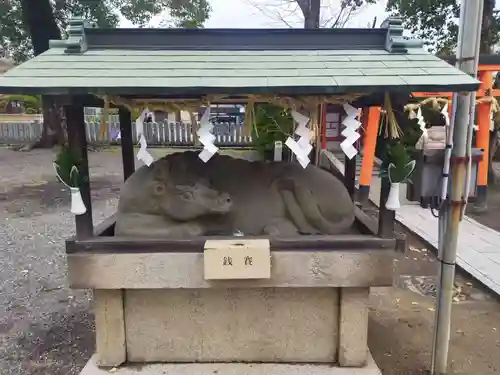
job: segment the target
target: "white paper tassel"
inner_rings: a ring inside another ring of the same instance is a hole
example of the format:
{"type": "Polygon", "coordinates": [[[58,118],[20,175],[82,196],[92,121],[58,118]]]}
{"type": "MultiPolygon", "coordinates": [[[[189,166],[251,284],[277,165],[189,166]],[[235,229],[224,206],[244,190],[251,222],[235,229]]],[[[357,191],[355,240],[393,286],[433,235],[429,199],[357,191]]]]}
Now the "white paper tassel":
{"type": "Polygon", "coordinates": [[[218,147],[216,147],[214,143],[216,137],[212,134],[213,129],[213,125],[210,121],[210,114],[211,112],[210,105],[208,105],[200,120],[200,127],[197,133],[199,141],[204,147],[202,151],[198,155],[199,158],[206,163],[218,152],[218,147]]]}
{"type": "Polygon", "coordinates": [[[422,132],[427,132],[426,123],[422,114],[422,112],[420,108],[419,107],[417,113],[416,117],[418,121],[418,124],[422,132]]]}
{"type": "Polygon", "coordinates": [[[146,107],[146,109],[144,109],[136,120],[135,122],[136,128],[136,135],[138,139],[142,133],[143,135],[144,131],[144,118],[149,111],[146,107]]]}
{"type": "Polygon", "coordinates": [[[292,111],[292,116],[297,125],[294,133],[300,136],[297,142],[289,136],[284,144],[296,155],[297,159],[303,168],[306,168],[310,162],[310,160],[308,156],[312,149],[311,141],[312,137],[312,131],[306,126],[310,119],[306,116],[296,111],[292,111]]]}
{"type": "Polygon", "coordinates": [[[75,187],[70,187],[71,199],[71,207],[70,211],[74,214],[77,215],[81,215],[85,213],[86,211],[86,207],[82,199],[81,192],[80,194],[80,189],[75,187]]]}
{"type": "Polygon", "coordinates": [[[147,143],[146,139],[144,135],[144,118],[146,114],[150,111],[147,108],[142,111],[140,115],[136,120],[136,132],[139,139],[140,148],[136,156],[138,160],[142,161],[145,165],[149,166],[153,163],[154,159],[151,155],[147,150],[147,143]]]}
{"type": "Polygon", "coordinates": [[[145,138],[143,134],[141,134],[140,137],[140,148],[137,154],[137,159],[141,161],[146,165],[149,167],[152,163],[153,163],[154,159],[149,153],[147,150],[147,143],[145,138]]]}
{"type": "Polygon", "coordinates": [[[441,112],[445,119],[445,125],[448,126],[450,125],[450,119],[448,111],[448,103],[446,103],[443,107],[441,111],[441,112]]]}
{"type": "Polygon", "coordinates": [[[391,185],[389,193],[385,207],[389,210],[395,210],[400,208],[400,202],[399,198],[400,190],[400,183],[396,182],[395,183],[391,183],[391,185]]]}
{"type": "Polygon", "coordinates": [[[354,146],[355,142],[360,138],[360,134],[357,131],[361,124],[357,119],[360,113],[360,109],[358,109],[348,104],[344,104],[343,106],[346,116],[342,123],[346,128],[340,133],[345,139],[341,142],[340,146],[343,151],[348,158],[351,159],[357,155],[358,151],[354,146]]]}
{"type": "Polygon", "coordinates": [[[292,152],[296,155],[297,159],[302,167],[306,168],[310,162],[310,161],[307,155],[297,142],[295,142],[292,138],[288,137],[285,143],[286,146],[289,147],[292,152]]]}
{"type": "Polygon", "coordinates": [[[428,139],[428,130],[426,127],[426,123],[423,117],[420,107],[419,107],[417,112],[416,117],[418,121],[418,124],[422,132],[422,134],[415,146],[416,149],[424,149],[428,139]]]}

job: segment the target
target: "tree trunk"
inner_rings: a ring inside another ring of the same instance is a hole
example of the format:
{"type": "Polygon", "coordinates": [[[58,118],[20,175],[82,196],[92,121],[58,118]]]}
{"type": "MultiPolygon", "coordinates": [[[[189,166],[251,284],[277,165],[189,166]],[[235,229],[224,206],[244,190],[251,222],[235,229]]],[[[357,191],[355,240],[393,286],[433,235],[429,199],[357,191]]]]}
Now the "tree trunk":
{"type": "Polygon", "coordinates": [[[481,30],[480,53],[483,54],[491,54],[492,41],[496,39],[494,34],[496,31],[494,27],[494,23],[495,21],[494,16],[495,0],[484,0],[483,15],[481,30]]]}
{"type": "MultiPolygon", "coordinates": [[[[55,39],[61,39],[61,34],[55,20],[52,7],[49,0],[22,0],[21,3],[24,22],[31,37],[35,57],[49,49],[49,41],[55,39]]],[[[42,97],[43,119],[43,124],[42,135],[40,139],[33,147],[52,147],[55,145],[64,143],[65,139],[60,106],[58,107],[56,97],[42,97]]]]}
{"type": "Polygon", "coordinates": [[[296,0],[303,14],[304,18],[304,28],[309,29],[316,29],[320,27],[320,10],[321,0],[296,0]]]}
{"type": "Polygon", "coordinates": [[[63,123],[62,108],[57,101],[57,97],[51,96],[44,96],[42,99],[43,117],[43,125],[41,139],[36,143],[35,147],[44,148],[51,148],[55,146],[64,144],[66,139],[63,123]]]}

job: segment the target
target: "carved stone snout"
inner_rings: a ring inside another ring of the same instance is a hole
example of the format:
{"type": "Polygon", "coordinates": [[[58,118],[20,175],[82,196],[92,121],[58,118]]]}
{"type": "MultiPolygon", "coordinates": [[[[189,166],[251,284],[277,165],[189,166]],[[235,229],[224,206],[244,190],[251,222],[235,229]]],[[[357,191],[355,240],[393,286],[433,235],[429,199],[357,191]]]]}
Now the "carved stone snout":
{"type": "Polygon", "coordinates": [[[220,193],[220,195],[217,201],[217,203],[213,209],[214,214],[215,213],[228,213],[230,212],[233,205],[232,199],[228,193],[220,193]]]}

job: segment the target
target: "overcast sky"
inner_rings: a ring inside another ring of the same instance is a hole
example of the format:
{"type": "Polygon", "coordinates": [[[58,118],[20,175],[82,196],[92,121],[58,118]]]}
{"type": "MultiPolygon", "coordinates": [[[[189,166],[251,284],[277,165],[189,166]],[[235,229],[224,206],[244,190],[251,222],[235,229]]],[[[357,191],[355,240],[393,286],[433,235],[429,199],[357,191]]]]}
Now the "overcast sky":
{"type": "MultiPolygon", "coordinates": [[[[212,7],[212,12],[209,20],[205,23],[205,27],[210,28],[258,28],[281,27],[288,27],[285,23],[279,20],[279,16],[283,17],[288,24],[295,27],[301,27],[300,11],[295,12],[291,9],[276,6],[281,0],[209,0],[212,7]]],[[[384,11],[386,0],[379,0],[377,4],[368,6],[352,17],[347,26],[350,27],[365,27],[373,22],[375,16],[377,19],[377,27],[384,20],[386,16],[384,11]]],[[[322,5],[328,6],[322,12],[322,17],[325,21],[336,13],[336,6],[341,0],[323,0],[322,5]]],[[[130,23],[123,19],[120,24],[121,27],[133,27],[130,23]]],[[[158,20],[153,20],[152,25],[157,24],[158,20]]]]}

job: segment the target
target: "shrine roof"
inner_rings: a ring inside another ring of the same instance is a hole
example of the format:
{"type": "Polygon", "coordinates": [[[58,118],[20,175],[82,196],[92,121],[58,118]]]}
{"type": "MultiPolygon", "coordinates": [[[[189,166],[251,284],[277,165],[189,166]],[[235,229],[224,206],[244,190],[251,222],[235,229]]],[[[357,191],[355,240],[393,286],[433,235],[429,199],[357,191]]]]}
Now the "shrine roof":
{"type": "Polygon", "coordinates": [[[378,29],[140,29],[102,29],[92,28],[78,18],[71,21],[68,40],[52,41],[48,51],[12,69],[0,77],[0,92],[9,93],[63,94],[134,95],[157,97],[162,95],[245,94],[283,94],[292,95],[389,92],[442,91],[474,91],[480,86],[478,81],[423,49],[421,42],[404,38],[401,20],[390,18],[378,29]]]}

